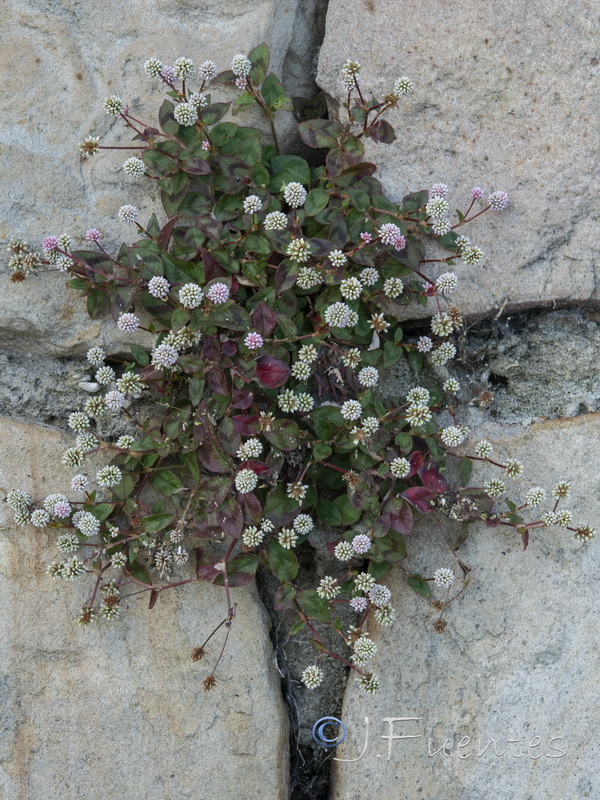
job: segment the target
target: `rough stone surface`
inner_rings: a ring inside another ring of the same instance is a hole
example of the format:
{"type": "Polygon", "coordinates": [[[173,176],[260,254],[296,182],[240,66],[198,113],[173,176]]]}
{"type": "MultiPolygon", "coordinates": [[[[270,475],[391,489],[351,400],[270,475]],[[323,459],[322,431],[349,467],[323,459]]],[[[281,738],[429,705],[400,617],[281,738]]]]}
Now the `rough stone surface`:
{"type": "MultiPolygon", "coordinates": [[[[56,557],[51,535],[31,528],[16,528],[11,521],[8,507],[0,507],[0,603],[5,611],[0,621],[2,706],[0,713],[0,795],[7,800],[29,800],[85,797],[89,800],[122,797],[185,798],[242,796],[254,800],[284,800],[287,796],[287,719],[283,708],[264,611],[253,591],[237,590],[239,612],[217,674],[218,685],[208,694],[200,685],[217,657],[222,641],[210,646],[206,662],[192,663],[190,653],[222,618],[226,607],[220,589],[204,584],[165,593],[151,613],[143,600],[131,601],[121,620],[80,629],[73,619],[89,588],[84,579],[72,584],[51,581],[45,574],[45,566],[56,557]]],[[[36,497],[66,488],[68,476],[56,467],[56,453],[67,444],[68,437],[55,429],[0,417],[0,484],[2,495],[14,486],[26,488],[36,497]]]]}
{"type": "MultiPolygon", "coordinates": [[[[369,716],[369,743],[362,758],[351,763],[334,762],[332,800],[369,800],[376,797],[438,797],[441,790],[447,800],[486,800],[490,797],[516,797],[527,800],[595,797],[599,794],[597,724],[600,705],[595,689],[596,655],[600,641],[590,589],[596,584],[599,546],[578,544],[564,529],[547,528],[534,535],[527,551],[522,553],[520,538],[510,530],[480,528],[474,529],[456,555],[471,569],[468,587],[445,609],[446,632],[437,634],[432,624],[440,614],[429,601],[415,594],[400,577],[389,579],[400,621],[393,627],[373,634],[380,648],[372,669],[381,675],[382,692],[372,697],[360,692],[353,678],[349,683],[342,718],[348,728],[348,743],[337,749],[336,758],[358,759],[365,743],[364,716],[369,716]],[[415,716],[418,720],[393,723],[393,734],[421,738],[389,740],[390,724],[383,719],[415,716]],[[482,753],[490,739],[495,739],[498,756],[492,744],[482,753]]],[[[510,455],[522,459],[526,468],[521,495],[531,484],[551,487],[566,476],[573,478],[573,495],[565,504],[578,522],[597,523],[599,509],[597,473],[589,467],[595,462],[600,416],[593,414],[570,420],[555,420],[526,427],[489,424],[481,433],[496,442],[499,459],[510,455]]],[[[455,538],[460,528],[431,518],[410,541],[408,569],[430,577],[438,567],[451,567],[460,578],[463,573],[444,537],[455,538]]],[[[434,599],[443,601],[446,592],[434,588],[434,599]]],[[[457,595],[463,584],[457,579],[450,596],[457,595]]]]}
{"type": "Polygon", "coordinates": [[[600,205],[593,176],[598,171],[599,137],[594,115],[599,100],[597,37],[600,12],[596,3],[586,0],[566,5],[560,0],[513,0],[500,4],[486,0],[475,4],[469,0],[423,0],[416,15],[409,6],[389,0],[331,0],[328,10],[326,36],[320,53],[318,81],[331,98],[334,112],[341,97],[339,70],[348,57],[362,62],[364,90],[382,96],[400,75],[409,75],[416,88],[390,116],[399,136],[393,145],[367,144],[366,158],[376,163],[385,189],[394,199],[442,180],[451,187],[450,208],[466,208],[472,186],[508,192],[513,203],[504,214],[489,213],[463,229],[487,254],[482,267],[460,266],[462,280],[456,303],[471,314],[489,312],[506,301],[514,307],[558,299],[570,302],[598,298],[598,239],[596,231],[600,205]]]}
{"type": "MultiPolygon", "coordinates": [[[[197,2],[179,0],[174,4],[163,0],[150,4],[137,0],[127,6],[127,14],[116,0],[98,4],[67,0],[9,0],[3,9],[3,28],[0,40],[0,64],[10,79],[2,83],[0,101],[6,113],[0,138],[0,170],[7,177],[0,202],[0,240],[22,238],[37,246],[45,235],[68,231],[77,242],[90,227],[100,227],[109,243],[134,240],[131,228],[116,219],[117,209],[126,202],[139,206],[142,219],[158,207],[156,198],[145,179],[128,178],[119,170],[128,152],[108,150],[88,161],[80,161],[78,144],[87,135],[99,136],[104,144],[129,144],[121,123],[103,113],[102,100],[112,92],[126,99],[136,118],[154,121],[164,93],[143,71],[143,62],[153,55],[168,63],[185,54],[198,63],[210,57],[222,69],[227,69],[233,56],[267,40],[272,50],[271,69],[284,77],[291,94],[308,95],[314,83],[312,63],[321,32],[324,7],[322,0],[233,0],[197,2]]],[[[11,286],[0,294],[0,335],[7,339],[29,340],[29,346],[61,355],[83,351],[89,341],[108,342],[113,336],[113,325],[90,321],[78,293],[63,286],[63,279],[52,274],[11,286]]]]}

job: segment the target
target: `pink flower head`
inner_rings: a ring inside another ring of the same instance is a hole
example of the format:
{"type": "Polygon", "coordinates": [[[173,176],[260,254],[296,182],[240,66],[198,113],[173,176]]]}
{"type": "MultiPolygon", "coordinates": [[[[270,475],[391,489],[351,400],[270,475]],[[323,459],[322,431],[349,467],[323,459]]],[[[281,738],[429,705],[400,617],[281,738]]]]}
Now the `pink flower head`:
{"type": "Polygon", "coordinates": [[[355,597],[350,600],[349,604],[355,612],[363,612],[367,609],[368,605],[368,600],[364,597],[355,597]]]}
{"type": "Polygon", "coordinates": [[[57,249],[59,244],[58,238],[54,236],[48,236],[43,239],[42,243],[42,247],[45,253],[50,253],[57,249]]]}
{"type": "Polygon", "coordinates": [[[430,197],[437,197],[446,198],[448,194],[448,187],[446,184],[439,182],[441,183],[435,183],[431,188],[430,193],[430,197]]]}
{"type": "Polygon", "coordinates": [[[353,549],[356,554],[361,555],[366,553],[371,547],[371,540],[367,535],[363,534],[357,534],[353,539],[351,543],[353,549]]]}
{"type": "Polygon", "coordinates": [[[210,143],[207,141],[209,140],[206,140],[202,142],[201,148],[206,151],[210,149],[210,143]]]}
{"type": "Polygon", "coordinates": [[[122,331],[128,333],[132,333],[138,328],[140,324],[140,320],[135,314],[131,313],[122,313],[119,317],[117,321],[117,327],[122,331]]]}
{"type": "Polygon", "coordinates": [[[246,335],[244,340],[244,344],[251,350],[257,349],[263,346],[264,342],[263,337],[257,332],[251,332],[246,335]]]}
{"type": "Polygon", "coordinates": [[[246,78],[242,76],[236,78],[235,83],[236,87],[241,90],[245,90],[247,83],[246,78]]]}
{"type": "Polygon", "coordinates": [[[367,232],[362,232],[360,235],[361,240],[366,244],[370,243],[372,241],[372,237],[371,233],[367,232]]]}
{"type": "Polygon", "coordinates": [[[404,236],[400,235],[395,239],[393,244],[395,249],[399,250],[403,250],[406,246],[406,240],[404,236]]]}
{"type": "Polygon", "coordinates": [[[174,68],[172,66],[164,65],[160,71],[160,76],[168,83],[173,84],[176,80],[176,76],[174,68]]]}
{"type": "Polygon", "coordinates": [[[102,236],[101,232],[97,229],[91,229],[85,232],[85,241],[92,243],[98,243],[102,236]]]}
{"type": "Polygon", "coordinates": [[[489,195],[488,201],[492,210],[497,211],[502,211],[507,207],[509,203],[509,197],[505,192],[497,191],[489,195]]]}
{"type": "Polygon", "coordinates": [[[71,506],[67,501],[61,500],[56,503],[53,510],[56,517],[61,518],[65,518],[69,516],[71,512],[71,506]]]}
{"type": "Polygon", "coordinates": [[[214,284],[207,290],[206,295],[207,299],[216,304],[221,304],[226,302],[229,297],[229,289],[226,284],[219,282],[214,284]]]}
{"type": "Polygon", "coordinates": [[[482,188],[480,187],[474,187],[471,191],[471,195],[472,199],[482,199],[484,196],[484,192],[482,188]]]}
{"type": "Polygon", "coordinates": [[[382,244],[387,245],[395,245],[395,242],[402,236],[400,229],[394,223],[385,223],[380,227],[378,231],[382,244]]]}

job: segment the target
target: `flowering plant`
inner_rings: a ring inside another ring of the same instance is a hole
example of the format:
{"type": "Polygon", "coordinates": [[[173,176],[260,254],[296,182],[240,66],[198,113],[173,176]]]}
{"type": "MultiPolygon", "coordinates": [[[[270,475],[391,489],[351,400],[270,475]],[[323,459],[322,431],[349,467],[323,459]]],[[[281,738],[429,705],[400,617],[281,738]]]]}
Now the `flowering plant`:
{"type": "MultiPolygon", "coordinates": [[[[47,569],[52,577],[72,580],[87,573],[95,579],[78,621],[118,617],[125,597],[148,592],[151,608],[165,589],[204,579],[224,587],[228,628],[237,613],[231,590],[253,581],[261,564],[280,581],[274,605],[298,612],[293,631],[309,633],[318,659],[303,672],[304,685],[316,688],[324,678],[319,659],[329,654],[353,668],[365,692],[378,689],[378,678],[367,667],[377,648],[368,633],[368,624],[392,625],[395,615],[390,590],[380,581],[393,564],[401,567],[411,588],[428,598],[431,583],[449,590],[455,579],[453,568],[441,567],[429,578],[403,567],[415,515],[438,511],[462,524],[463,537],[473,521],[513,527],[526,545],[530,531],[553,523],[567,528],[583,541],[593,536],[590,526],[573,527],[570,513],[557,508],[569,484],[555,486],[553,507],[542,517],[525,522],[523,509],[535,508],[545,500],[544,489],[532,487],[521,506],[507,499],[505,510],[494,505],[506,488],[500,479],[469,488],[473,461],[487,461],[513,479],[523,472],[518,461],[493,462],[491,444],[485,440],[464,451],[468,432],[457,418],[458,381],[448,377],[441,387],[414,386],[405,399],[391,398],[381,390],[382,372],[406,358],[417,376],[426,357],[435,368],[449,363],[457,352],[451,336],[462,327],[460,312],[447,301],[457,285],[454,263],[478,264],[484,254],[458,230],[479,215],[507,208],[507,194],[473,189],[468,207],[450,222],[447,186],[440,183],[392,203],[383,193],[373,165],[363,160],[365,138],[389,144],[396,136],[386,116],[413,87],[403,76],[383,99],[365,99],[355,61],[343,66],[347,120],[306,119],[298,125],[303,144],[325,154],[315,167],[297,155],[279,153],[275,115],[293,107],[278,79],[268,71],[269,51],[264,43],[220,74],[210,60],[197,67],[186,57],[169,66],[151,58],[144,69],[168,90],[155,128],[137,120],[119,96],[108,97],[104,108],[133,132],[133,154],[122,166],[126,175],[151,177],[158,185],[165,219],[153,215],[143,227],[136,207],[125,203],[117,214],[139,237],[110,255],[97,228],[86,232],[86,249],[74,248],[70,235],[46,236],[40,255],[18,240],[10,243],[13,281],[44,270],[68,273],[68,286],[84,293],[92,317],[110,312],[121,332],[147,331],[148,347],[132,344],[130,361],[109,364],[101,347],[91,347],[86,358],[95,372],[96,392],[68,420],[77,440],[62,456],[62,463],[78,471],[71,483],[72,498],[56,493],[32,505],[30,493],[17,488],[6,497],[18,523],[57,530],[61,558],[47,569]],[[310,589],[299,588],[297,550],[317,526],[326,531],[340,570],[310,589]],[[426,305],[431,298],[436,305],[429,336],[405,338],[401,322],[411,301],[426,305]],[[265,145],[260,130],[236,124],[230,117],[256,104],[268,120],[274,142],[265,145]],[[106,414],[123,414],[131,429],[111,442],[100,440],[96,421],[106,414]],[[80,472],[90,453],[110,451],[113,460],[90,476],[80,472]],[[332,626],[350,650],[342,655],[325,645],[318,626],[332,626]],[[207,87],[234,84],[240,92],[234,102],[215,102],[207,87]],[[343,602],[355,615],[355,623],[345,635],[335,610],[343,602]],[[430,239],[447,254],[426,259],[424,242],[430,239]],[[167,577],[191,558],[193,575],[167,577]],[[455,485],[447,478],[450,459],[460,467],[455,485]],[[434,279],[423,271],[442,268],[434,279]]],[[[105,148],[90,136],[80,146],[86,158],[105,148]]],[[[205,680],[206,689],[214,684],[214,670],[205,680]]]]}

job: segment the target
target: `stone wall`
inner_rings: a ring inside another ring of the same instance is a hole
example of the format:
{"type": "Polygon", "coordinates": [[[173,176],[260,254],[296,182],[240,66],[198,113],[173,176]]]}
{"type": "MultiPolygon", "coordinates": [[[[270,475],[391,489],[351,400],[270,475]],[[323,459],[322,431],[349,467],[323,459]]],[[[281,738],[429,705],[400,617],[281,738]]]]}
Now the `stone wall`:
{"type": "MultiPolygon", "coordinates": [[[[474,185],[510,193],[512,206],[504,215],[488,215],[468,233],[487,253],[483,266],[462,268],[458,301],[466,315],[491,317],[458,366],[467,400],[483,387],[497,393],[489,413],[472,406],[470,422],[526,462],[528,486],[571,475],[575,482],[574,513],[593,524],[598,515],[598,484],[595,471],[598,414],[600,393],[597,375],[598,341],[598,135],[593,116],[598,104],[598,6],[590,0],[512,0],[500,5],[489,0],[425,0],[418,6],[386,0],[330,0],[317,77],[335,115],[340,102],[339,68],[348,57],[363,62],[363,84],[380,92],[405,73],[416,88],[394,114],[399,140],[391,146],[369,144],[367,152],[392,198],[444,180],[458,208],[474,185]],[[526,318],[520,311],[557,305],[575,309],[526,318]]],[[[54,553],[46,535],[31,528],[14,528],[3,508],[0,523],[3,706],[0,715],[0,795],[8,800],[207,797],[287,798],[289,786],[288,719],[269,636],[269,621],[255,592],[238,589],[240,612],[221,668],[226,680],[209,693],[202,691],[203,663],[192,663],[189,652],[224,615],[220,591],[204,584],[166,595],[152,612],[135,602],[119,624],[84,631],[71,621],[81,603],[77,583],[67,592],[43,574],[54,553]]],[[[340,759],[358,756],[368,715],[372,743],[359,762],[334,762],[331,800],[439,795],[441,784],[450,800],[482,800],[493,795],[552,800],[597,796],[595,725],[600,711],[594,689],[594,653],[597,646],[593,588],[598,559],[594,544],[587,550],[553,529],[537,536],[524,554],[514,536],[486,530],[474,532],[458,555],[472,570],[469,587],[447,610],[445,634],[433,631],[434,608],[393,578],[401,623],[380,638],[383,694],[365,699],[350,680],[341,712],[330,689],[300,709],[300,725],[308,726],[321,702],[322,715],[337,713],[348,724],[349,740],[336,754],[340,759]],[[466,755],[484,739],[526,738],[527,747],[539,735],[542,745],[515,756],[466,755]],[[420,734],[420,740],[392,740],[389,761],[386,717],[421,717],[417,730],[396,722],[394,733],[420,734]],[[448,740],[445,754],[427,755],[427,738],[434,750],[448,740]],[[550,736],[566,755],[551,759],[550,736]]],[[[319,0],[187,0],[121,3],[66,0],[6,0],[0,46],[5,76],[2,87],[0,238],[20,237],[36,243],[48,234],[65,231],[77,237],[92,225],[102,228],[110,245],[129,234],[115,219],[118,206],[131,201],[148,214],[157,204],[143,181],[122,178],[119,150],[81,163],[77,145],[88,133],[124,142],[125,138],[102,109],[102,98],[113,91],[131,102],[140,116],[154,114],[160,91],[140,69],[146,57],[211,59],[225,68],[233,55],[266,40],[272,49],[272,66],[293,94],[312,94],[326,2],[319,0]]],[[[56,449],[66,446],[65,417],[80,404],[86,348],[99,343],[117,355],[123,346],[112,324],[89,320],[79,297],[56,278],[38,276],[0,291],[0,497],[13,486],[25,486],[37,496],[64,489],[66,477],[54,469],[56,449]]],[[[455,563],[443,539],[457,532],[439,522],[418,532],[409,568],[427,570],[455,563]]],[[[398,394],[409,377],[395,376],[398,394]]]]}

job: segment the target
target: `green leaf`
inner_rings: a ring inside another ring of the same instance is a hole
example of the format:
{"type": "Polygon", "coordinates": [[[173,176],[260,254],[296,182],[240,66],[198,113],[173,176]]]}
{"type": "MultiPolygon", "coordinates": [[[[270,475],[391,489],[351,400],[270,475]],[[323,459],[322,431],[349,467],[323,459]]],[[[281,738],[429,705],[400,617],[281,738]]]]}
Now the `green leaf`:
{"type": "Polygon", "coordinates": [[[125,569],[137,580],[143,583],[148,585],[152,585],[152,579],[150,574],[147,568],[139,562],[135,561],[127,566],[125,569]]]}
{"type": "Polygon", "coordinates": [[[319,461],[323,460],[331,455],[332,451],[331,446],[323,442],[318,442],[313,449],[312,456],[313,461],[319,461]]]}
{"type": "Polygon", "coordinates": [[[255,103],[255,98],[246,91],[237,97],[233,104],[232,109],[232,115],[236,116],[238,114],[244,111],[255,103]]]}
{"type": "Polygon", "coordinates": [[[352,525],[358,521],[362,514],[362,510],[353,506],[347,494],[345,494],[337,497],[334,501],[340,512],[342,517],[342,525],[352,525]]]}
{"type": "Polygon", "coordinates": [[[295,579],[297,575],[299,566],[297,558],[295,554],[291,549],[287,549],[281,546],[274,536],[270,541],[269,548],[269,562],[271,569],[277,578],[281,581],[291,581],[295,579]]]}
{"type": "Polygon", "coordinates": [[[406,578],[408,585],[418,594],[427,598],[431,596],[431,592],[429,584],[420,574],[414,574],[416,575],[411,575],[406,578]]]}
{"type": "Polygon", "coordinates": [[[265,80],[262,86],[261,91],[263,98],[271,110],[275,111],[283,108],[290,103],[289,99],[286,97],[284,88],[275,74],[270,73],[265,80]]]}
{"type": "Polygon", "coordinates": [[[402,347],[393,342],[386,341],[383,348],[384,356],[383,361],[384,367],[390,367],[397,363],[402,357],[404,352],[402,347]]]}
{"type": "Polygon", "coordinates": [[[269,49],[266,43],[262,43],[256,47],[249,53],[248,57],[252,65],[252,68],[249,76],[251,81],[255,86],[259,86],[265,79],[269,65],[270,59],[270,54],[269,49]]]}
{"type": "Polygon", "coordinates": [[[100,503],[102,504],[97,504],[86,509],[100,522],[102,522],[106,520],[114,510],[114,504],[106,503],[100,503]]]}
{"type": "Polygon", "coordinates": [[[214,146],[219,148],[232,139],[235,135],[238,126],[234,123],[230,122],[224,122],[217,125],[211,130],[210,135],[214,146]]]}
{"type": "Polygon", "coordinates": [[[168,513],[161,513],[147,516],[142,518],[141,523],[143,529],[149,533],[155,533],[163,530],[173,523],[173,515],[168,513]]]}
{"type": "Polygon", "coordinates": [[[296,635],[306,627],[306,623],[304,621],[300,620],[301,621],[298,621],[290,628],[289,635],[292,636],[296,635]]]}
{"type": "Polygon", "coordinates": [[[308,163],[303,159],[297,156],[291,155],[280,155],[273,158],[271,162],[271,167],[273,175],[269,184],[269,189],[275,193],[281,192],[282,185],[291,182],[299,182],[306,186],[310,185],[310,169],[308,163]]]}
{"type": "Polygon", "coordinates": [[[408,362],[415,376],[418,377],[421,371],[423,363],[423,354],[414,350],[412,350],[407,353],[408,362]]]}
{"type": "Polygon", "coordinates": [[[201,402],[205,386],[205,380],[198,376],[194,376],[189,381],[188,387],[190,402],[196,407],[201,402]]]}
{"type": "Polygon", "coordinates": [[[467,458],[462,458],[460,465],[460,484],[462,487],[466,487],[470,480],[473,470],[473,462],[467,458]]]}
{"type": "Polygon", "coordinates": [[[207,125],[214,125],[220,121],[225,115],[230,107],[231,103],[227,102],[228,103],[214,103],[201,110],[202,121],[207,125]]]}
{"type": "Polygon", "coordinates": [[[87,297],[87,310],[90,316],[95,319],[108,305],[108,294],[106,290],[97,289],[90,292],[87,297]]]}
{"type": "Polygon", "coordinates": [[[316,506],[315,515],[319,522],[329,525],[335,526],[339,526],[343,524],[343,517],[342,512],[336,504],[324,498],[320,498],[316,506]]]}
{"type": "Polygon", "coordinates": [[[77,290],[86,291],[91,287],[88,282],[80,278],[73,278],[66,282],[66,285],[69,287],[77,290]]]}
{"type": "Polygon", "coordinates": [[[306,590],[302,592],[301,601],[306,616],[313,618],[321,622],[326,623],[330,623],[330,613],[327,601],[319,596],[315,590],[306,590]]]}
{"type": "Polygon", "coordinates": [[[304,208],[308,216],[315,216],[325,209],[329,202],[330,195],[325,189],[319,188],[315,188],[310,191],[307,196],[304,208]]]}
{"type": "Polygon", "coordinates": [[[178,489],[182,488],[182,484],[176,474],[169,470],[158,470],[153,476],[151,481],[154,488],[161,494],[170,495],[178,489]]]}
{"type": "Polygon", "coordinates": [[[299,134],[303,142],[312,148],[334,148],[338,143],[337,141],[342,132],[341,127],[335,122],[331,120],[317,119],[311,119],[301,123],[298,127],[299,134]]]}

